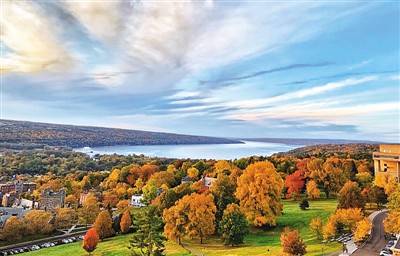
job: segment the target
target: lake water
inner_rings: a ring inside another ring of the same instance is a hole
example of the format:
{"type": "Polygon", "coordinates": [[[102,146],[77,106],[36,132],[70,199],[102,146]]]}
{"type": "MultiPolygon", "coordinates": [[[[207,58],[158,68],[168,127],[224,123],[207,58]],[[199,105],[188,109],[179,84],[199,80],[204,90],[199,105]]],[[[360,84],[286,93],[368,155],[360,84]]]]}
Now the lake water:
{"type": "Polygon", "coordinates": [[[91,155],[96,154],[114,154],[114,153],[123,155],[134,154],[142,154],[147,156],[156,157],[179,158],[206,159],[232,159],[256,155],[263,156],[268,156],[274,153],[287,151],[301,146],[298,145],[293,145],[273,143],[243,141],[243,144],[207,144],[185,145],[157,145],[135,146],[113,146],[95,147],[91,148],[87,147],[83,148],[75,149],[75,151],[86,153],[91,155]]]}

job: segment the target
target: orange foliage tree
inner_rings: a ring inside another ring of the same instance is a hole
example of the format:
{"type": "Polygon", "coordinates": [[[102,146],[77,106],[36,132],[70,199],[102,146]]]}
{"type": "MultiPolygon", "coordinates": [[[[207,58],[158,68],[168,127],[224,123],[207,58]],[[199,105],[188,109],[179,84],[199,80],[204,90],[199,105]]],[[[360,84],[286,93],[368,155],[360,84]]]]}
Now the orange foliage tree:
{"type": "Polygon", "coordinates": [[[123,214],[121,218],[120,224],[120,228],[122,233],[127,233],[129,230],[132,223],[131,215],[129,210],[126,210],[123,214]]]}
{"type": "Polygon", "coordinates": [[[298,170],[293,173],[293,174],[288,175],[285,180],[285,186],[287,189],[287,193],[286,197],[288,198],[292,198],[291,197],[295,199],[299,197],[302,189],[304,186],[305,181],[304,180],[304,172],[300,170],[298,170]]]}
{"type": "Polygon", "coordinates": [[[102,210],[97,217],[95,222],[93,226],[96,230],[100,238],[103,239],[112,236],[114,233],[114,231],[112,227],[112,219],[109,212],[106,210],[102,210]]]}
{"type": "Polygon", "coordinates": [[[306,246],[298,231],[299,230],[292,230],[288,228],[285,228],[283,232],[281,234],[280,239],[283,252],[284,253],[288,255],[298,255],[298,256],[307,254],[306,253],[306,246]]]}
{"type": "Polygon", "coordinates": [[[283,181],[280,175],[276,171],[272,163],[267,161],[265,162],[259,162],[249,165],[244,172],[239,178],[235,195],[240,202],[240,208],[245,215],[249,222],[256,226],[269,225],[275,225],[277,217],[281,214],[283,206],[281,202],[281,195],[283,187],[283,181]]]}
{"type": "Polygon", "coordinates": [[[95,228],[90,228],[85,235],[83,239],[83,249],[87,251],[89,254],[90,255],[95,250],[97,245],[99,241],[99,236],[95,228]]]}
{"type": "Polygon", "coordinates": [[[203,239],[215,232],[215,217],[216,207],[214,203],[213,198],[210,194],[202,194],[192,193],[191,195],[187,195],[176,202],[174,206],[164,211],[163,218],[165,223],[164,232],[167,237],[171,239],[176,239],[181,244],[181,239],[184,235],[188,235],[192,238],[199,238],[201,243],[203,243],[203,239]]]}

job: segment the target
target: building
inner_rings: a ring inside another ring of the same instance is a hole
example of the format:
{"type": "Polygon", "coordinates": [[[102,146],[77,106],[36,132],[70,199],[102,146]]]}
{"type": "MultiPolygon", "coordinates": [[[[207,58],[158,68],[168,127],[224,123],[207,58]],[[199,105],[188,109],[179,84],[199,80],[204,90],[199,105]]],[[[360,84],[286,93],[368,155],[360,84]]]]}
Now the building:
{"type": "Polygon", "coordinates": [[[0,184],[0,192],[4,194],[12,192],[17,192],[15,193],[19,194],[27,192],[31,192],[36,189],[36,183],[30,182],[24,182],[17,180],[19,181],[10,182],[2,184],[0,184]]]}
{"type": "Polygon", "coordinates": [[[0,184],[0,192],[3,194],[9,193],[15,191],[15,184],[13,183],[7,183],[3,184],[0,184]]]}
{"type": "Polygon", "coordinates": [[[397,182],[400,182],[400,144],[381,144],[379,147],[379,152],[374,152],[373,155],[375,175],[380,174],[385,174],[394,177],[397,182]]]}
{"type": "Polygon", "coordinates": [[[11,192],[9,193],[5,193],[2,197],[1,205],[4,207],[9,207],[13,206],[13,205],[15,202],[17,198],[17,196],[15,192],[11,192]]]}
{"type": "Polygon", "coordinates": [[[39,203],[39,208],[42,209],[52,211],[56,209],[56,208],[60,208],[64,206],[64,204],[66,193],[64,189],[59,190],[61,191],[56,192],[46,189],[41,193],[41,197],[39,203]]]}
{"type": "Polygon", "coordinates": [[[207,177],[203,177],[203,179],[202,179],[205,187],[206,186],[208,188],[210,188],[213,183],[216,179],[216,178],[207,177]]]}
{"type": "Polygon", "coordinates": [[[142,207],[146,205],[143,202],[143,195],[132,195],[131,200],[131,205],[135,206],[136,207],[142,207]]]}
{"type": "Polygon", "coordinates": [[[22,208],[8,207],[0,207],[0,227],[3,227],[8,218],[13,217],[11,216],[23,217],[26,212],[26,210],[22,208]]]}

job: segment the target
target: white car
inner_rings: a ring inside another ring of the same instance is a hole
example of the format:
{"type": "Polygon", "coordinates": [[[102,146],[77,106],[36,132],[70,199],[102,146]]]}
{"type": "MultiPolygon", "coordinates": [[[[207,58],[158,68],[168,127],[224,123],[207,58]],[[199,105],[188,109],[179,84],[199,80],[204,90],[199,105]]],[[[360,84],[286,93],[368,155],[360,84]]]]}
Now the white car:
{"type": "Polygon", "coordinates": [[[379,255],[382,256],[392,256],[393,254],[391,250],[387,249],[383,249],[380,253],[379,255]]]}

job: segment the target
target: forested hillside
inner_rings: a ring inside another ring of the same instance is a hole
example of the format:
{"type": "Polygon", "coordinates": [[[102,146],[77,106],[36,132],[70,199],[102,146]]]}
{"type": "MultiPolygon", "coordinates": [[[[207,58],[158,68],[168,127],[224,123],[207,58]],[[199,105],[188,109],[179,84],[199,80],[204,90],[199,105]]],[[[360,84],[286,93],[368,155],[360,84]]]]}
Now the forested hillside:
{"type": "Polygon", "coordinates": [[[6,120],[0,120],[0,142],[4,144],[8,143],[43,144],[53,146],[66,146],[75,148],[88,146],[90,147],[101,146],[124,145],[151,145],[174,144],[210,144],[233,143],[241,143],[238,141],[229,139],[201,136],[183,135],[179,134],[155,132],[136,130],[120,129],[99,127],[81,126],[53,124],[33,122],[6,120]]]}

